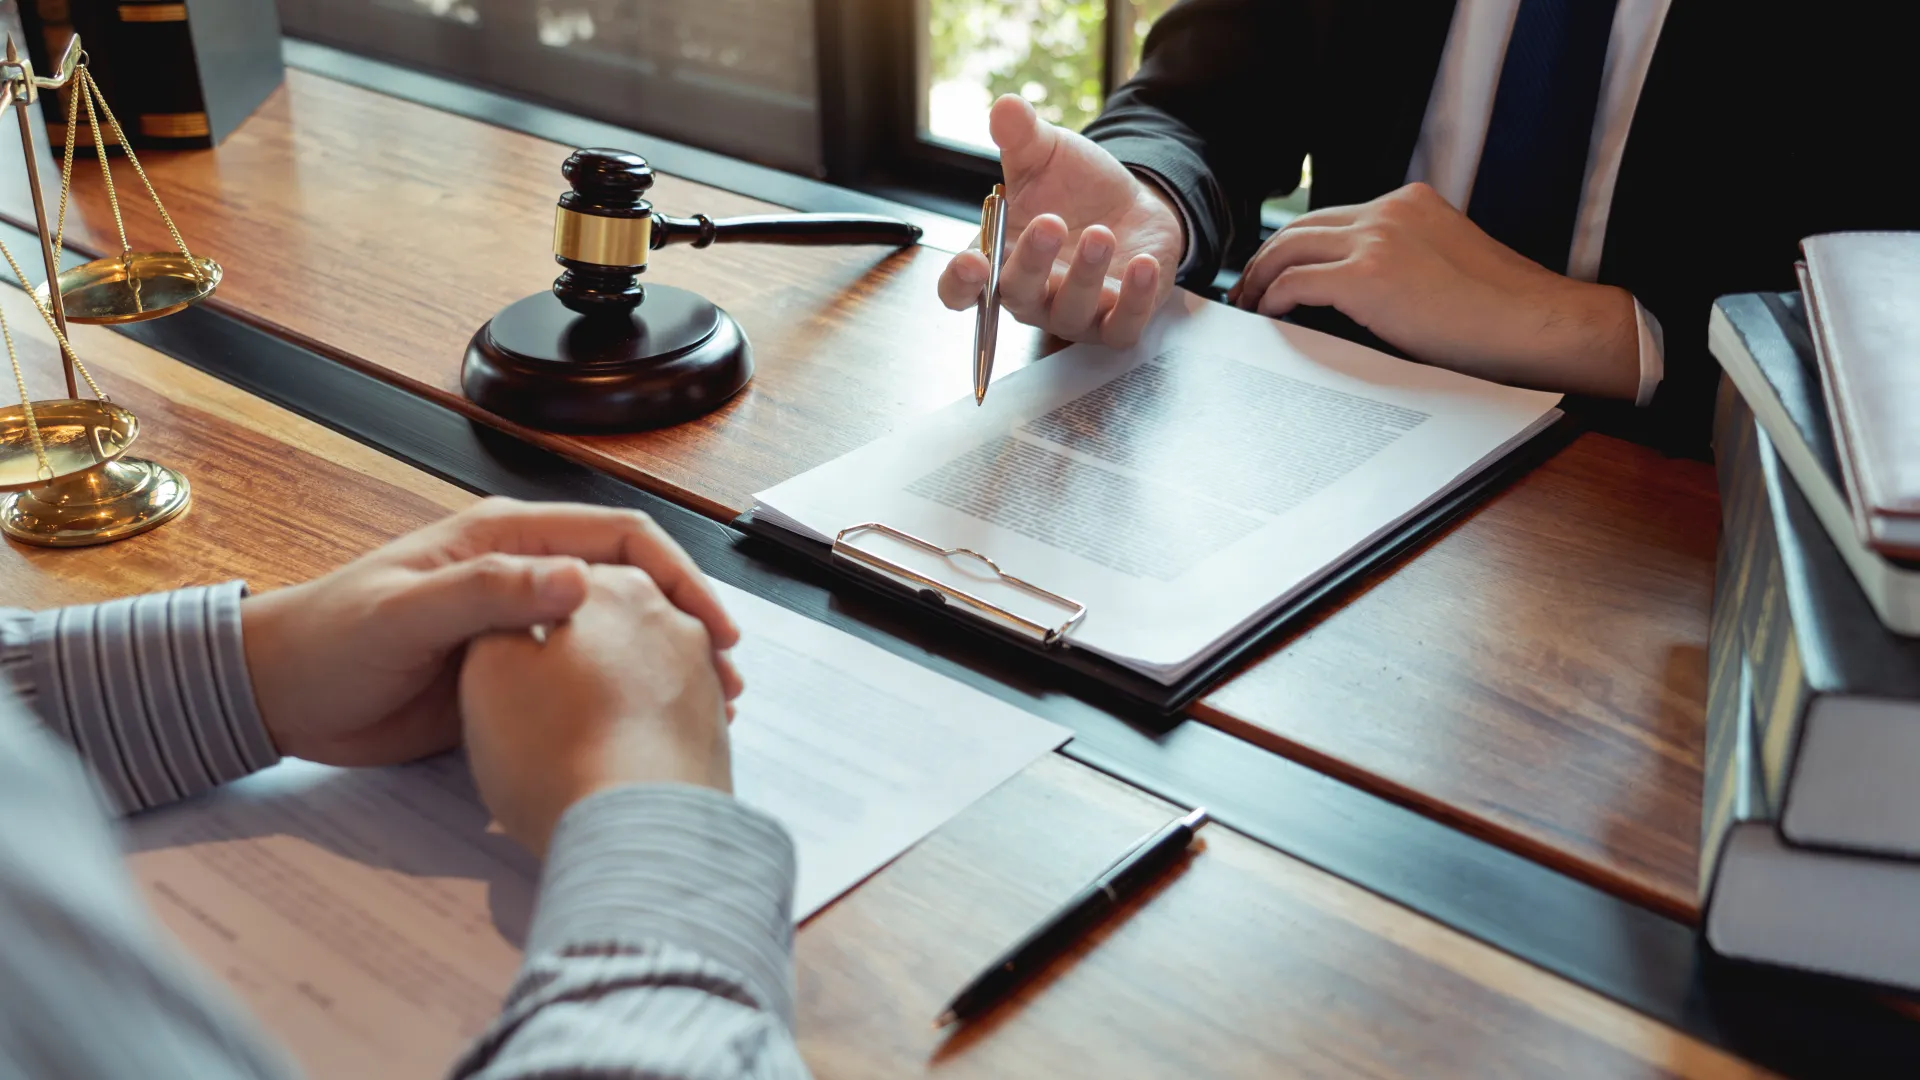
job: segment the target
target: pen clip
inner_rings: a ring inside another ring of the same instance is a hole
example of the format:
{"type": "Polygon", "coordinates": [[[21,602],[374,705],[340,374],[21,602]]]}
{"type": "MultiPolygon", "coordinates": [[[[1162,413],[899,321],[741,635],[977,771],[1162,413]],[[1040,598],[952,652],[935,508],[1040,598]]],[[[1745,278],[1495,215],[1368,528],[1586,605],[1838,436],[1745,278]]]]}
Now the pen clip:
{"type": "Polygon", "coordinates": [[[1185,826],[1189,831],[1190,837],[1197,834],[1200,827],[1210,820],[1210,816],[1204,807],[1199,807],[1171,820],[1160,829],[1141,838],[1122,852],[1094,878],[1098,880],[1104,878],[1119,868],[1132,856],[1146,845],[1153,842],[1165,832],[1177,826],[1185,826]]]}
{"type": "Polygon", "coordinates": [[[996,216],[1004,212],[1004,185],[996,183],[983,202],[981,228],[979,243],[980,249],[991,259],[996,259],[999,253],[995,250],[996,244],[996,216]]]}

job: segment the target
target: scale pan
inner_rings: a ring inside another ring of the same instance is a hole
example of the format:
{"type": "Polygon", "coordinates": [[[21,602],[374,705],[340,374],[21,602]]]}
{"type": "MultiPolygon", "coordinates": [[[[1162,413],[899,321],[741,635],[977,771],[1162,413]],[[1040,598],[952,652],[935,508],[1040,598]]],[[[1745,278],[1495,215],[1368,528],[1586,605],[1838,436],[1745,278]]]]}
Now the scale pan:
{"type": "Polygon", "coordinates": [[[0,408],[0,492],[42,487],[54,480],[82,473],[122,456],[138,435],[139,422],[131,412],[110,402],[91,399],[59,399],[34,403],[33,410],[52,475],[51,479],[41,473],[22,405],[0,408]]]}
{"type": "MultiPolygon", "coordinates": [[[[60,273],[58,280],[67,318],[73,322],[87,324],[127,323],[160,317],[177,312],[211,294],[222,279],[222,268],[210,258],[185,256],[178,252],[147,252],[103,257],[60,273]]],[[[44,287],[37,294],[45,301],[44,287]]]]}

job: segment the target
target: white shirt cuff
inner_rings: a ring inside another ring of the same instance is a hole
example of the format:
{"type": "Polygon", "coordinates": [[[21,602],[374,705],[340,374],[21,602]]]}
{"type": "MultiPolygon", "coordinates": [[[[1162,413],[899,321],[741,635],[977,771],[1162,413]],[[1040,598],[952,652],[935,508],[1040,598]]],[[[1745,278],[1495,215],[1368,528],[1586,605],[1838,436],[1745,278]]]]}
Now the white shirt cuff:
{"type": "Polygon", "coordinates": [[[1664,335],[1660,322],[1635,298],[1635,308],[1638,343],[1640,379],[1635,401],[1636,407],[1644,407],[1650,404],[1657,388],[1664,377],[1664,335]]]}

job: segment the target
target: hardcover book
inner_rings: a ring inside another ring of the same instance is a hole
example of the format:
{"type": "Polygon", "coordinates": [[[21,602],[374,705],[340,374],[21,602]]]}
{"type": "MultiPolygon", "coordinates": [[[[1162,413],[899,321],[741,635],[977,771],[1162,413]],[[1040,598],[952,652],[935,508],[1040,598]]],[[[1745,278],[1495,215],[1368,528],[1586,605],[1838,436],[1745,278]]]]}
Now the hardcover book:
{"type": "Polygon", "coordinates": [[[1910,815],[1916,756],[1909,744],[1920,729],[1920,707],[1904,702],[1905,714],[1892,723],[1869,709],[1863,722],[1843,707],[1824,728],[1805,723],[1806,704],[1830,699],[1808,683],[1808,671],[1825,671],[1827,643],[1800,640],[1792,594],[1806,591],[1804,563],[1793,550],[1825,536],[1744,403],[1724,385],[1715,436],[1722,478],[1724,523],[1712,628],[1700,875],[1705,940],[1720,954],[1920,990],[1920,865],[1897,856],[1813,847],[1787,829],[1781,809],[1811,817],[1812,831],[1832,833],[1854,849],[1913,841],[1889,816],[1910,815]],[[1810,733],[1816,754],[1857,764],[1863,749],[1898,755],[1837,786],[1806,766],[1810,733]]]}
{"type": "Polygon", "coordinates": [[[1920,232],[1869,231],[1834,233],[1806,238],[1802,245],[1805,256],[1802,280],[1830,417],[1834,424],[1843,476],[1862,542],[1890,558],[1920,559],[1920,421],[1920,308],[1913,299],[1920,293],[1920,232]]]}
{"type": "MultiPolygon", "coordinates": [[[[278,15],[272,0],[118,0],[24,0],[19,4],[29,58],[38,72],[51,71],[74,33],[80,34],[90,71],[136,149],[192,149],[218,145],[279,86],[284,76],[278,15]]],[[[65,145],[69,99],[65,91],[42,95],[49,140],[55,147],[65,145]]],[[[83,102],[74,134],[77,147],[92,147],[92,137],[83,102]]],[[[101,118],[102,141],[114,145],[114,134],[101,118]]]]}
{"type": "Polygon", "coordinates": [[[1803,299],[1799,293],[1756,293],[1722,297],[1715,305],[1710,320],[1710,346],[1725,372],[1745,400],[1883,624],[1901,634],[1920,635],[1920,563],[1889,559],[1861,542],[1845,490],[1839,453],[1828,413],[1803,299]]]}
{"type": "Polygon", "coordinates": [[[1777,810],[1784,838],[1797,844],[1920,858],[1920,641],[1901,637],[1883,628],[1761,428],[1739,398],[1724,392],[1721,407],[1722,560],[1716,587],[1710,694],[1731,694],[1735,669],[1744,669],[1761,739],[1756,749],[1767,804],[1777,810]]]}

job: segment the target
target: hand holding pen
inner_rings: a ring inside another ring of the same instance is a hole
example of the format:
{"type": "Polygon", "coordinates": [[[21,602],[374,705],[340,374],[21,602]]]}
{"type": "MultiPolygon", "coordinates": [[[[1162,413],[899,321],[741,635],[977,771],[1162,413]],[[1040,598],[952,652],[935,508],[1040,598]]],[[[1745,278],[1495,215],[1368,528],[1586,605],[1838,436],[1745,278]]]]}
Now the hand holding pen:
{"type": "MultiPolygon", "coordinates": [[[[1186,242],[1183,221],[1171,198],[1155,183],[1128,169],[1097,143],[1041,120],[1026,102],[1009,96],[994,105],[989,127],[1002,152],[1006,241],[1000,248],[1000,303],[1013,318],[1064,339],[1124,347],[1136,342],[1154,311],[1170,295],[1186,242]]],[[[970,249],[954,256],[941,276],[938,293],[946,306],[957,311],[976,306],[988,286],[990,261],[982,251],[970,249]]]]}

